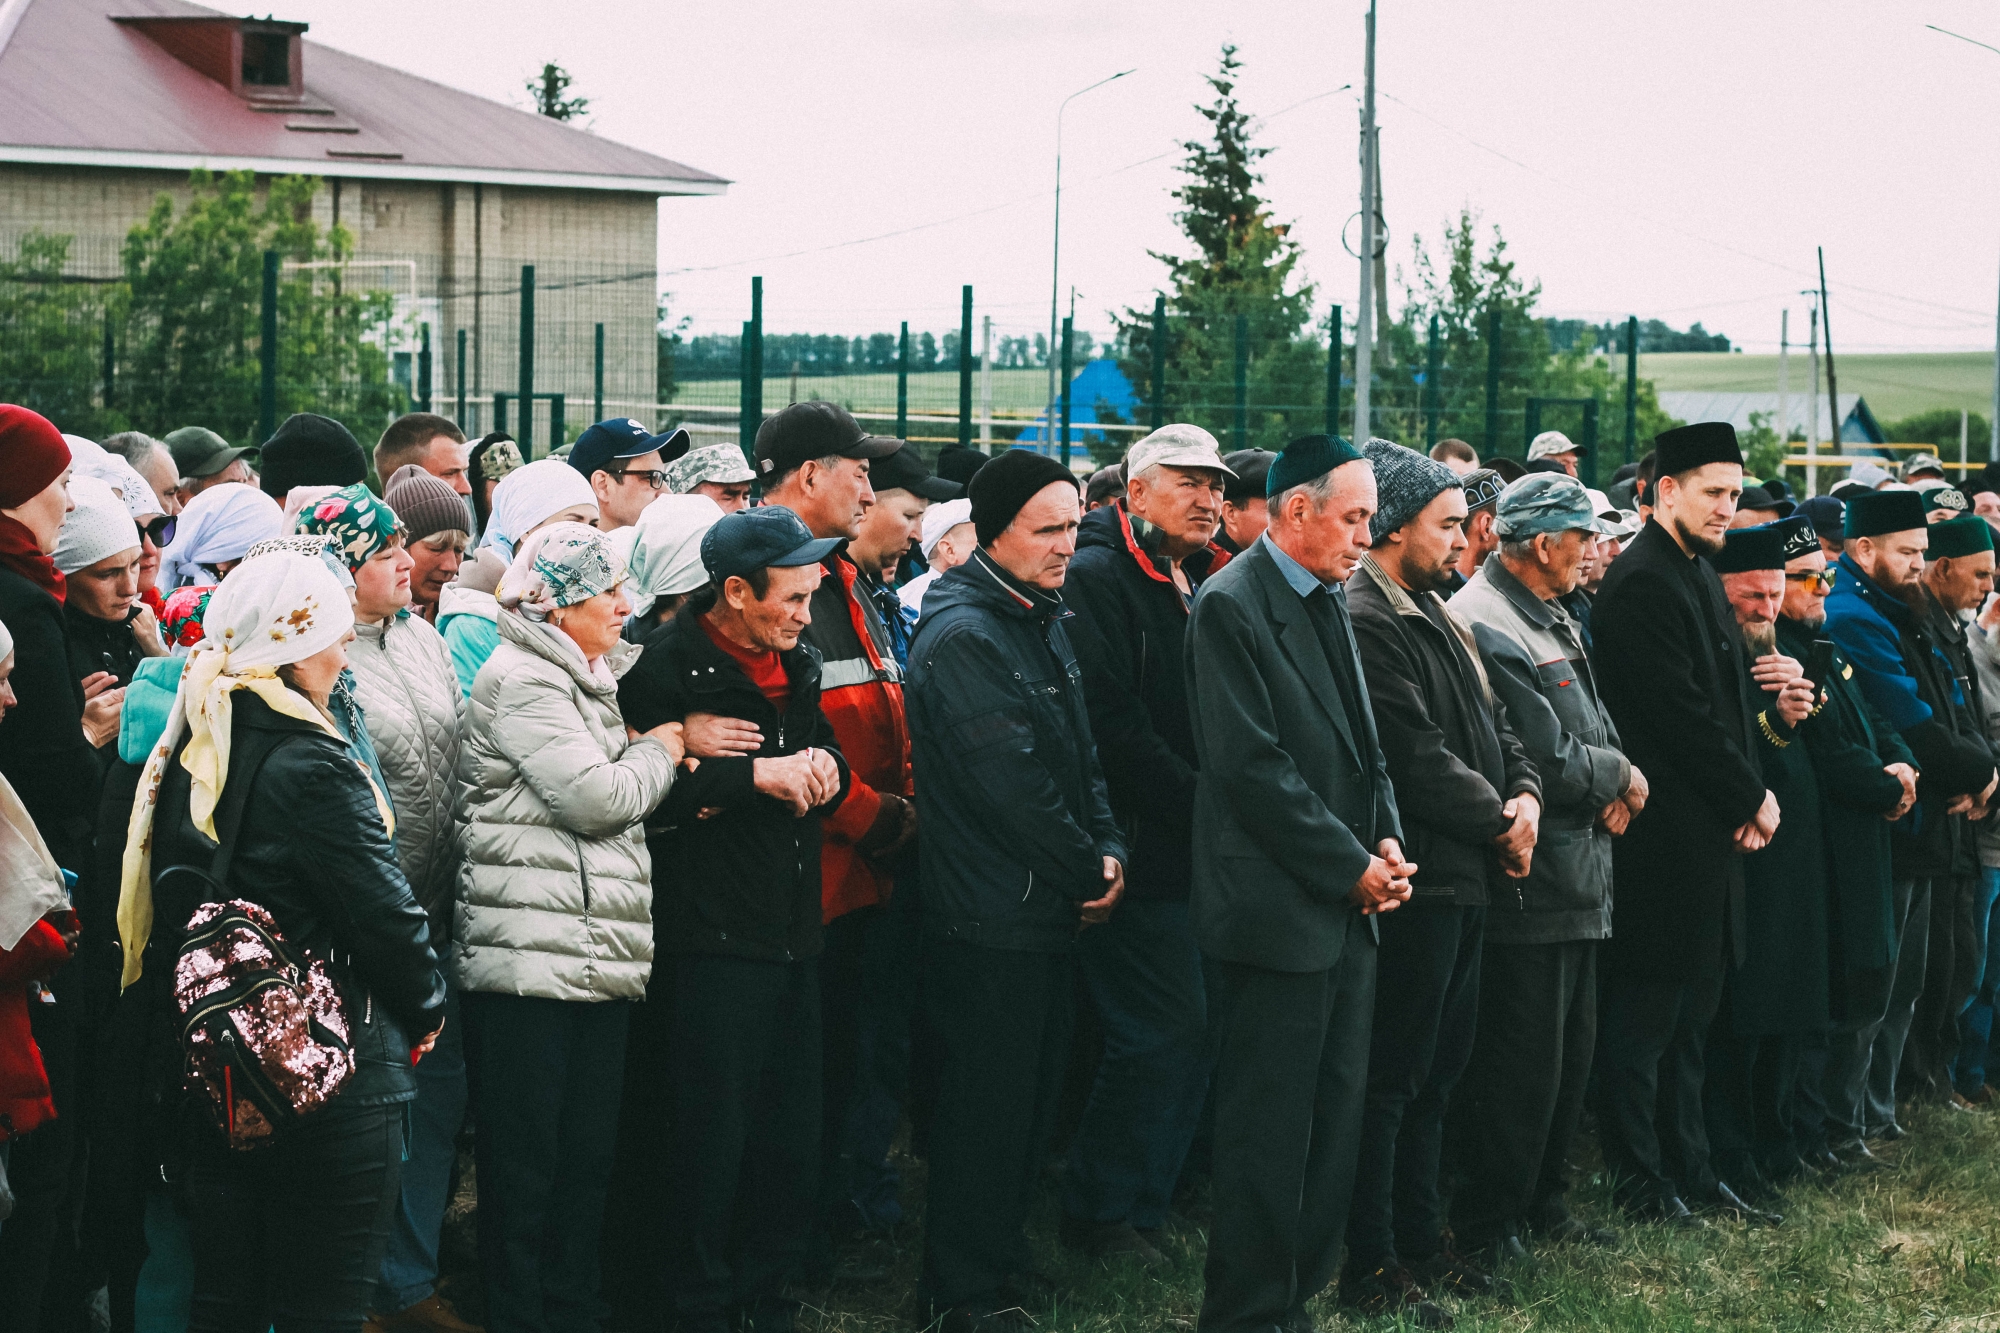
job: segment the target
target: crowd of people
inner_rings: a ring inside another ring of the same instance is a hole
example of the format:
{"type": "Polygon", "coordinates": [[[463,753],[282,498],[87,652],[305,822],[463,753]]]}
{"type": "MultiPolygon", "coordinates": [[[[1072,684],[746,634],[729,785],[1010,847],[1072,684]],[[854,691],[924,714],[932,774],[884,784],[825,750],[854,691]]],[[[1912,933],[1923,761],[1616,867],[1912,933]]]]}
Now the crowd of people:
{"type": "Polygon", "coordinates": [[[1087,481],[1037,451],[918,453],[818,400],[770,416],[746,450],[614,418],[543,460],[425,412],[395,420],[370,453],[336,420],[300,413],[253,451],[199,426],[90,442],[17,405],[0,410],[0,1330],[477,1330],[441,1286],[440,1238],[453,1195],[475,1194],[480,1319],[495,1332],[792,1330],[805,1293],[870,1280],[844,1243],[903,1221],[902,1161],[924,1159],[920,1322],[954,1333],[1027,1329],[1055,1294],[1028,1241],[1044,1173],[1059,1177],[1060,1245],[1107,1264],[1163,1269],[1191,1214],[1206,1232],[1203,1333],[1308,1333],[1313,1299],[1440,1328],[1548,1246],[1616,1246],[1623,1225],[1778,1225],[1786,1187],[1889,1166],[1911,1103],[1983,1108],[1995,997],[2000,620],[1992,594],[2000,488],[1917,458],[1896,477],[1871,463],[1819,498],[1751,478],[1727,423],[1669,429],[1605,493],[1579,481],[1580,450],[1548,431],[1517,461],[1322,435],[1230,454],[1197,425],[1165,425],[1087,481]],[[1567,1196],[1588,1114],[1619,1211],[1580,1217],[1567,1196]]]}

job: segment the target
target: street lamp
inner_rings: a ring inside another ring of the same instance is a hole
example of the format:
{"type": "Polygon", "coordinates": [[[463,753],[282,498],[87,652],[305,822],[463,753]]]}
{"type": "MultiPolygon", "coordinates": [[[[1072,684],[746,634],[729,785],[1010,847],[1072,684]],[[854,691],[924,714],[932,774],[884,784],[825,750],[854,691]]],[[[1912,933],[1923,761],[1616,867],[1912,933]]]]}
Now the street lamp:
{"type": "Polygon", "coordinates": [[[1109,76],[1071,94],[1060,104],[1057,118],[1054,229],[1052,252],[1051,320],[1047,354],[1048,384],[1046,422],[1050,428],[1054,426],[1057,400],[1056,383],[1058,355],[1060,283],[1059,268],[1062,134],[1063,116],[1070,102],[1087,93],[1135,72],[1136,67],[1109,76]]]}

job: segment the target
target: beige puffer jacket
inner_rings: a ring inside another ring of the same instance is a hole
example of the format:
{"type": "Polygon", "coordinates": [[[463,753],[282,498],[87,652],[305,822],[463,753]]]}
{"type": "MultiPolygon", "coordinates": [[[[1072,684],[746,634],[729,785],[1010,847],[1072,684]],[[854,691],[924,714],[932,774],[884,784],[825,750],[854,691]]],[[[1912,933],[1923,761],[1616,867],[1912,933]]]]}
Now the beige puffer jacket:
{"type": "Polygon", "coordinates": [[[357,624],[348,657],[370,739],[374,742],[396,818],[395,846],[399,862],[417,899],[431,918],[432,942],[440,951],[448,940],[462,848],[457,817],[458,765],[464,705],[442,636],[420,616],[400,613],[379,624],[357,624]]]}
{"type": "MultiPolygon", "coordinates": [[[[614,686],[593,677],[576,651],[554,631],[503,610],[497,621],[502,642],[479,672],[469,701],[459,771],[464,791],[466,858],[460,881],[453,944],[453,977],[464,990],[585,1001],[643,997],[653,958],[650,862],[640,823],[662,801],[674,777],[668,750],[652,739],[628,741],[614,686]]],[[[620,642],[606,658],[614,676],[624,674],[640,656],[637,646],[620,642]]]]}

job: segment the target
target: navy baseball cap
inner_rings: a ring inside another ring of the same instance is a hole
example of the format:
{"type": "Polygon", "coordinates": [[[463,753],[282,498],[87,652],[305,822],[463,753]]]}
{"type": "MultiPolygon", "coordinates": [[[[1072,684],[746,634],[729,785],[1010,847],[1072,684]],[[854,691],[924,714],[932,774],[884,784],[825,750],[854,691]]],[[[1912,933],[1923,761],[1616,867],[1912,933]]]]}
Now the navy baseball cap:
{"type": "Polygon", "coordinates": [[[678,428],[656,435],[632,418],[613,418],[593,424],[581,433],[570,449],[566,460],[587,479],[600,470],[612,470],[613,460],[632,458],[659,451],[664,466],[687,453],[692,439],[686,429],[678,428]]]}
{"type": "Polygon", "coordinates": [[[839,538],[816,539],[795,512],[783,506],[765,505],[730,513],[712,525],[701,540],[700,553],[702,564],[718,589],[729,576],[746,577],[755,570],[774,567],[784,568],[820,563],[841,543],[839,538]]]}

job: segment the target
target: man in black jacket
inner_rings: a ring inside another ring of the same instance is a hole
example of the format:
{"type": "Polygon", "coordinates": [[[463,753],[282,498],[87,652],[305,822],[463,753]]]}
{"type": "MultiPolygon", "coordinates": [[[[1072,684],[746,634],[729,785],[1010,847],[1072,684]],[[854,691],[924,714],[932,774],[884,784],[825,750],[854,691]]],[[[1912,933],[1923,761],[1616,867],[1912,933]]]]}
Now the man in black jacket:
{"type": "Polygon", "coordinates": [[[1662,433],[1656,440],[1657,474],[1649,523],[1614,563],[1594,603],[1595,667],[1626,754],[1649,777],[1651,797],[1614,848],[1613,934],[1604,961],[1596,1078],[1600,1137],[1620,1201],[1637,1214],[1679,1226],[1693,1223],[1688,1204],[1761,1219],[1711,1170],[1702,1109],[1705,1035],[1721,1001],[1727,949],[1740,961],[1744,936],[1740,853],[1763,847],[1776,830],[1780,812],[1751,753],[1752,727],[1734,617],[1706,556],[1720,549],[1742,485],[1741,450],[1728,423],[1702,423],[1662,433]]]}
{"type": "Polygon", "coordinates": [[[1127,497],[1084,517],[1064,594],[1077,613],[1070,627],[1112,810],[1131,853],[1127,900],[1109,921],[1079,938],[1078,954],[1105,1038],[1090,1100],[1072,1143],[1064,1192],[1064,1240],[1089,1254],[1131,1254],[1150,1265],[1163,1261],[1145,1235],[1161,1227],[1207,1091],[1202,1061],[1207,1011],[1199,956],[1187,918],[1196,759],[1187,708],[1183,640],[1194,591],[1229,558],[1214,542],[1228,468],[1212,435],[1196,426],[1175,423],[1135,443],[1126,459],[1127,497]]]}
{"type": "Polygon", "coordinates": [[[670,1200],[666,1271],[678,1327],[694,1333],[720,1333],[743,1315],[762,1328],[791,1326],[781,1286],[797,1263],[814,1219],[821,1131],[820,822],[846,797],[849,773],[819,702],[820,662],[799,640],[831,541],[817,539],[789,509],[767,506],[727,515],[705,534],[700,555],[713,583],[648,640],[645,654],[620,684],[620,703],[628,726],[649,728],[700,712],[748,721],[762,737],[756,753],[704,760],[680,778],[647,825],[655,878],[656,969],[672,969],[668,1076],[674,1096],[666,1172],[670,1200]]]}
{"type": "Polygon", "coordinates": [[[1206,1264],[1201,1333],[1255,1333],[1311,1327],[1307,1305],[1335,1275],[1354,1176],[1376,973],[1374,915],[1407,901],[1414,867],[1404,859],[1398,815],[1348,618],[1343,588],[1365,551],[1377,494],[1368,462],[1343,439],[1318,434],[1292,441],[1270,468],[1268,531],[1202,587],[1188,630],[1188,696],[1198,762],[1190,914],[1209,980],[1214,1071],[1214,1222],[1206,1264]]]}
{"type": "Polygon", "coordinates": [[[1112,817],[1091,736],[1081,677],[1063,622],[1070,616],[1061,598],[1081,513],[1075,479],[1060,463],[1012,449],[982,468],[971,485],[972,517],[980,544],[970,560],[932,583],[910,661],[908,692],[921,838],[925,1002],[944,1047],[944,1072],[930,1140],[923,1288],[947,1333],[1026,1328],[1021,1279],[1031,1269],[1024,1218],[1060,1089],[1067,1045],[1072,943],[1079,929],[1107,919],[1123,892],[1125,848],[1112,817]]]}
{"type": "Polygon", "coordinates": [[[1408,907],[1382,922],[1364,1118],[1341,1296],[1343,1305],[1374,1314],[1412,1307],[1420,1327],[1448,1322],[1424,1291],[1477,1294],[1491,1290],[1491,1278],[1445,1246],[1438,1182],[1444,1111],[1470,1053],[1476,1021],[1484,922],[1491,876],[1526,877],[1540,817],[1540,783],[1483,671],[1472,634],[1438,597],[1464,548],[1466,501],[1460,477],[1442,464],[1392,442],[1376,438],[1364,450],[1376,476],[1380,506],[1371,523],[1373,546],[1348,594],[1354,630],[1410,857],[1418,866],[1408,907]]]}

